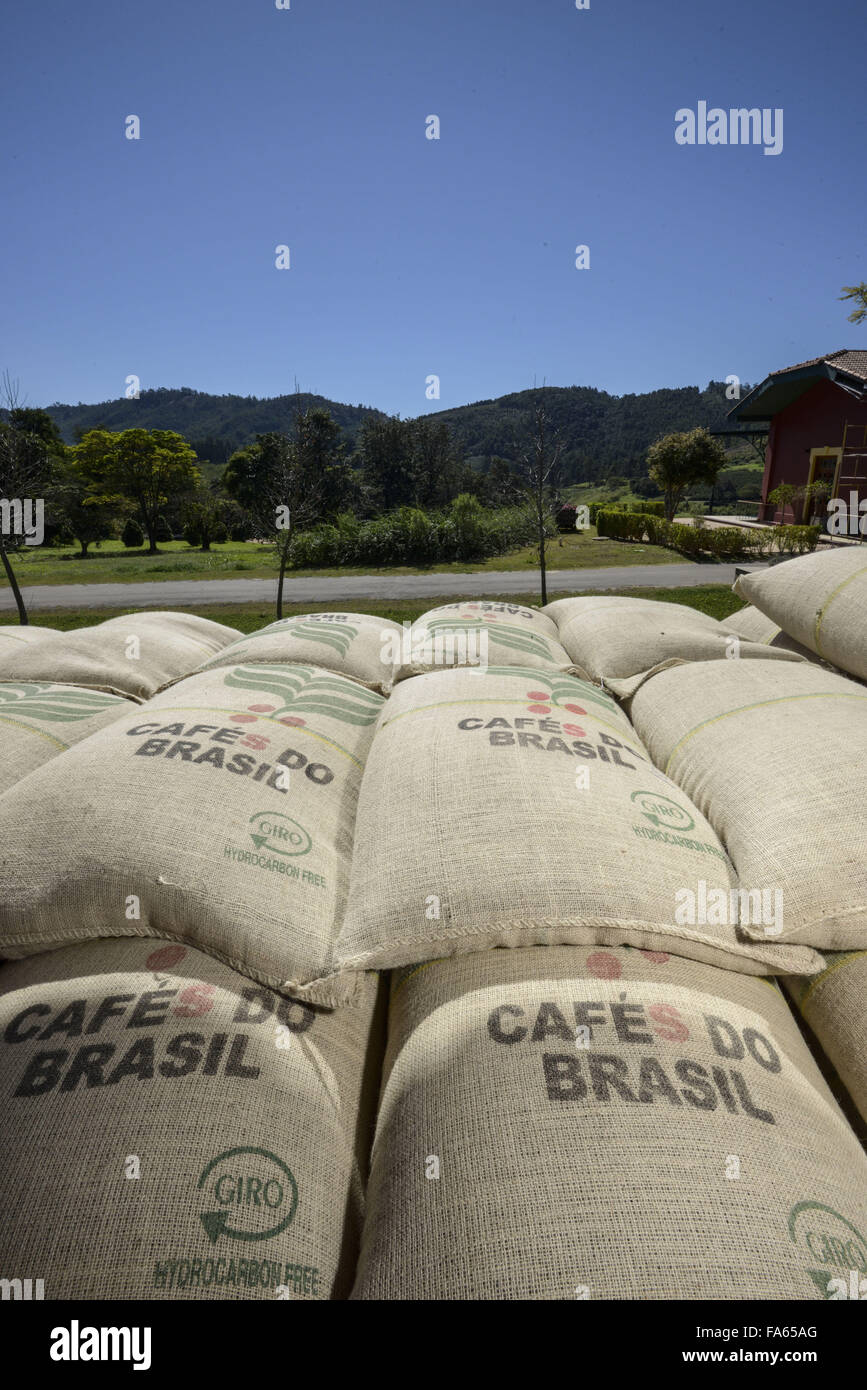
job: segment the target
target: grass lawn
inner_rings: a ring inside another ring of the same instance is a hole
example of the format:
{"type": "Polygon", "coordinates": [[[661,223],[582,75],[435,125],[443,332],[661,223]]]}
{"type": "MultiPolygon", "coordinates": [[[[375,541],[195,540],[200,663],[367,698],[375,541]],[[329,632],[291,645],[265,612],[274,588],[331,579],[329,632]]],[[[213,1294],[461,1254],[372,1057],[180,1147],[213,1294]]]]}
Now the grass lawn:
{"type": "MultiPolygon", "coordinates": [[[[49,549],[36,548],[17,552],[12,559],[20,585],[140,582],[150,580],[233,578],[271,578],[277,576],[273,547],[247,542],[229,542],[206,553],[189,547],[184,541],[163,543],[157,555],[125,550],[120,541],[108,541],[82,559],[76,547],[49,549]]],[[[681,555],[665,548],[596,537],[595,527],[585,532],[552,537],[547,546],[547,562],[550,569],[601,567],[642,564],[683,563],[681,555]]],[[[293,570],[288,573],[296,577],[390,574],[455,573],[533,569],[538,568],[538,556],[530,546],[477,563],[455,562],[425,567],[343,567],[318,570],[293,570]]]]}
{"type": "MultiPolygon", "coordinates": [[[[722,620],[743,606],[743,602],[727,585],[711,584],[704,586],[678,588],[640,588],[591,591],[595,593],[612,593],[648,599],[682,603],[722,620]]],[[[339,610],[371,614],[401,623],[414,620],[431,609],[441,605],[461,601],[453,595],[414,600],[352,601],[341,605],[339,610]]],[[[275,620],[274,608],[265,603],[197,606],[191,612],[234,627],[245,633],[254,631],[275,620]]],[[[68,630],[97,623],[120,615],[116,608],[83,608],[79,609],[44,609],[31,618],[32,625],[68,630]]],[[[538,594],[528,593],[478,597],[467,596],[469,601],[499,601],[531,607],[538,606],[538,594]]],[[[284,617],[319,611],[336,611],[333,603],[284,604],[284,617]]],[[[567,596],[557,593],[554,598],[567,596]]]]}

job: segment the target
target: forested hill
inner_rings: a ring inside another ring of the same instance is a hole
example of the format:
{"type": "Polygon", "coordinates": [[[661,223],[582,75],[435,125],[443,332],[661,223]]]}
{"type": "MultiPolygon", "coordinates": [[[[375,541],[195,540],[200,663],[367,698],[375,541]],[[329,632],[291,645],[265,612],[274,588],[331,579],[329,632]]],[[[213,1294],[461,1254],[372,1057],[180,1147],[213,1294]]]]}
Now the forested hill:
{"type": "Polygon", "coordinates": [[[136,427],[177,431],[193,444],[199,456],[223,464],[236,449],[252,441],[257,433],[290,429],[294,411],[321,408],[328,409],[352,444],[365,417],[382,414],[371,407],[342,404],[311,393],[294,393],[272,398],[245,397],[234,395],[213,395],[188,388],[160,388],[152,390],[142,390],[138,399],[121,398],[91,405],[50,405],[46,411],[56,422],[66,443],[74,443],[83,432],[97,428],[118,431],[136,427]]]}
{"type": "MultiPolygon", "coordinates": [[[[564,481],[592,480],[611,472],[633,476],[643,472],[646,452],[653,440],[667,432],[721,424],[731,406],[723,382],[711,382],[706,388],[684,387],[618,397],[591,387],[549,387],[527,390],[438,412],[432,418],[447,421],[468,459],[481,466],[491,457],[514,459],[529,431],[534,404],[543,398],[552,429],[558,430],[563,446],[564,481]]],[[[187,388],[143,390],[138,400],[124,398],[92,405],[54,405],[48,408],[67,442],[73,442],[83,431],[99,427],[115,430],[136,427],[168,429],[182,433],[194,446],[200,457],[216,464],[225,462],[235,449],[251,441],[257,433],[289,429],[294,409],[328,408],[352,446],[365,417],[382,413],[369,406],[353,406],[306,393],[267,398],[210,395],[187,388]]]]}
{"type": "MultiPolygon", "coordinates": [[[[655,439],[669,432],[721,425],[734,403],[725,397],[725,383],[712,381],[704,390],[697,387],[662,389],[650,393],[616,396],[588,387],[544,388],[517,393],[441,412],[438,417],[447,422],[469,458],[494,455],[508,458],[515,457],[515,440],[528,430],[534,402],[543,399],[552,430],[558,430],[563,446],[564,475],[567,481],[594,480],[612,471],[631,477],[644,472],[646,451],[655,439]]],[[[750,387],[742,386],[744,395],[750,387]]]]}

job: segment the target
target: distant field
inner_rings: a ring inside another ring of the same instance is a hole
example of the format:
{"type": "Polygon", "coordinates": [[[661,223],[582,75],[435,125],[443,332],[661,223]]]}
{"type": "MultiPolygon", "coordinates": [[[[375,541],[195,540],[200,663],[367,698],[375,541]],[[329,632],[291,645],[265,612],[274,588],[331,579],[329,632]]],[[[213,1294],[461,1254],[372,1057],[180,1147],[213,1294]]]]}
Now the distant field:
{"type": "MultiPolygon", "coordinates": [[[[655,600],[674,602],[693,607],[718,619],[723,619],[743,606],[743,602],[727,585],[712,584],[704,586],[677,588],[649,588],[598,590],[592,593],[617,594],[655,600]]],[[[454,595],[415,600],[353,601],[340,604],[340,610],[371,614],[401,623],[414,621],[425,612],[440,605],[459,602],[454,595]]],[[[274,608],[263,604],[195,606],[194,614],[235,627],[247,634],[275,620],[274,608]]],[[[85,609],[40,610],[31,625],[67,630],[94,624],[119,615],[118,610],[111,608],[89,608],[85,609]]],[[[531,607],[538,607],[538,595],[534,593],[488,596],[483,601],[499,601],[531,607]]],[[[320,611],[334,611],[334,603],[284,605],[284,617],[320,611]]],[[[468,601],[481,601],[478,596],[467,596],[468,601]]],[[[557,598],[569,596],[558,593],[557,598]]]]}
{"type": "MultiPolygon", "coordinates": [[[[162,543],[157,555],[125,550],[120,541],[106,541],[86,558],[81,558],[76,547],[18,551],[12,560],[21,586],[52,584],[124,583],[167,579],[273,578],[277,569],[273,547],[249,542],[230,542],[206,552],[190,548],[184,541],[162,543]]],[[[553,537],[546,546],[547,564],[551,569],[584,568],[681,562],[681,556],[660,546],[640,545],[608,539],[597,540],[595,527],[585,532],[553,537]]],[[[459,561],[426,567],[353,567],[289,571],[297,577],[383,574],[387,575],[521,570],[538,568],[538,555],[530,546],[477,563],[459,561]]]]}

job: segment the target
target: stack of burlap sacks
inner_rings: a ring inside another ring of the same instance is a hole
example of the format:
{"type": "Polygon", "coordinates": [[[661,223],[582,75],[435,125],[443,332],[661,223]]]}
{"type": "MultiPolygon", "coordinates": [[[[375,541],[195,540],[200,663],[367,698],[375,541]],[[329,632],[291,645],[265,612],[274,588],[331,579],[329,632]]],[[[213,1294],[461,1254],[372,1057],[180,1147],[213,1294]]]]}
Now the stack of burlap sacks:
{"type": "Polygon", "coordinates": [[[383,1010],[377,975],[333,971],[332,943],[345,910],[358,786],[392,668],[381,660],[380,632],[400,633],[397,625],[345,614],[313,615],[272,625],[253,636],[185,615],[147,614],[0,649],[0,756],[5,794],[0,802],[0,954],[14,959],[0,970],[0,1089],[4,1117],[0,1163],[6,1196],[0,1234],[0,1276],[43,1279],[46,1298],[309,1299],[347,1296],[354,1276],[383,1043],[383,1010]]]}
{"type": "Polygon", "coordinates": [[[355,614],[306,615],[222,646],[204,662],[16,781],[0,799],[0,952],[0,1019],[3,1109],[15,1119],[4,1142],[3,1180],[12,1203],[0,1244],[0,1272],[47,1278],[48,1296],[219,1298],[829,1298],[867,1276],[867,1165],[843,1091],[829,1086],[776,979],[780,978],[866,1114],[864,981],[867,956],[864,767],[867,693],[845,642],[792,640],[836,669],[679,605],[616,599],[560,599],[543,611],[500,603],[453,604],[426,614],[411,630],[355,614]]]}

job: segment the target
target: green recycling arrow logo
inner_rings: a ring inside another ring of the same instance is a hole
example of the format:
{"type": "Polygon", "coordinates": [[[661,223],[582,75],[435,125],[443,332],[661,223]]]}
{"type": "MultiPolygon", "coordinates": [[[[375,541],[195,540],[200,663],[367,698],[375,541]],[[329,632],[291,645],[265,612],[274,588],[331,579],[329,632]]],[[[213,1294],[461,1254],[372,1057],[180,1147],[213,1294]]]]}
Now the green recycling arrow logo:
{"type": "Polygon", "coordinates": [[[236,1240],[257,1242],[274,1238],[288,1227],[295,1215],[298,1203],[298,1188],[292,1172],[284,1162],[268,1151],[252,1147],[236,1147],[220,1154],[207,1164],[197,1183],[197,1190],[206,1189],[217,1208],[199,1213],[199,1218],[211,1242],[215,1244],[222,1235],[236,1240]],[[267,1218],[273,1222],[264,1229],[256,1229],[255,1224],[267,1218]]]}
{"type": "Polygon", "coordinates": [[[312,847],[312,839],[308,832],[296,821],[280,813],[262,811],[254,814],[250,819],[251,828],[250,835],[256,847],[284,857],[293,857],[307,854],[312,847]]]}

